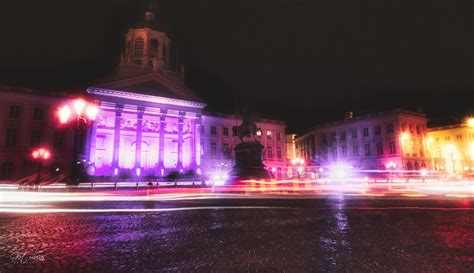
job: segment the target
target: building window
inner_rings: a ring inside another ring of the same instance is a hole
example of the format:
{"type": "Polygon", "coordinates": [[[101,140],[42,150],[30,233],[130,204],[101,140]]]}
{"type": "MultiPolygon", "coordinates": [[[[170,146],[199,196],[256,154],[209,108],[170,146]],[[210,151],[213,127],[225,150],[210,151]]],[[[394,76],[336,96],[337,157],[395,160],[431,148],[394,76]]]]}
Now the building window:
{"type": "Polygon", "coordinates": [[[376,142],[376,147],[377,155],[383,155],[383,146],[382,142],[378,142],[377,144],[376,142]]]}
{"type": "Polygon", "coordinates": [[[276,133],[276,138],[277,140],[281,140],[281,133],[279,132],[276,133]]]}
{"type": "Polygon", "coordinates": [[[149,53],[150,51],[150,57],[157,57],[158,55],[159,43],[157,39],[151,39],[150,42],[149,53]]]}
{"type": "Polygon", "coordinates": [[[31,131],[30,146],[32,147],[36,147],[40,146],[41,142],[41,138],[42,134],[41,130],[39,130],[35,129],[31,131]]]}
{"type": "Polygon", "coordinates": [[[365,143],[367,144],[364,144],[365,156],[370,156],[371,154],[370,148],[370,144],[369,143],[365,143]]]}
{"type": "Polygon", "coordinates": [[[446,136],[445,139],[445,141],[450,141],[450,136],[446,136]]]}
{"type": "Polygon", "coordinates": [[[33,116],[33,120],[38,121],[40,121],[44,119],[44,109],[42,108],[34,108],[33,116]]]}
{"type": "MultiPolygon", "coordinates": [[[[53,144],[53,148],[58,150],[63,148],[64,146],[65,133],[62,131],[55,131],[54,134],[53,144]]],[[[102,143],[102,148],[103,146],[104,138],[99,138],[103,141],[99,141],[98,144],[101,143],[102,143]]]]}
{"type": "Polygon", "coordinates": [[[389,150],[390,154],[395,154],[396,152],[396,145],[394,140],[390,140],[389,143],[389,150]]]}
{"type": "Polygon", "coordinates": [[[267,152],[268,158],[273,158],[273,148],[272,146],[268,146],[267,148],[267,152]]]}
{"type": "Polygon", "coordinates": [[[256,133],[257,137],[261,137],[262,133],[262,132],[259,128],[256,133]]]}
{"type": "Polygon", "coordinates": [[[356,144],[354,144],[353,147],[353,156],[359,156],[359,146],[356,144]]]}
{"type": "Polygon", "coordinates": [[[337,141],[336,140],[336,133],[331,133],[330,136],[330,140],[333,142],[337,141]]]}
{"type": "Polygon", "coordinates": [[[337,158],[337,147],[333,147],[332,150],[332,156],[335,161],[337,158]]]}
{"type": "Polygon", "coordinates": [[[144,52],[144,39],[141,37],[140,37],[135,40],[134,57],[142,57],[144,52]]]}
{"type": "Polygon", "coordinates": [[[15,119],[20,117],[21,113],[21,107],[18,105],[11,105],[9,108],[9,113],[8,117],[12,119],[15,119]]]}
{"type": "Polygon", "coordinates": [[[421,130],[419,125],[416,125],[416,132],[417,134],[421,134],[421,130]]]}
{"type": "Polygon", "coordinates": [[[411,123],[409,126],[409,132],[413,134],[413,126],[411,123]]]}
{"type": "Polygon", "coordinates": [[[10,148],[14,147],[16,146],[17,134],[17,129],[15,128],[7,128],[5,138],[5,147],[10,148]]]}
{"type": "Polygon", "coordinates": [[[342,157],[346,157],[347,155],[347,144],[346,146],[345,144],[341,146],[341,153],[342,157]]]}
{"type": "Polygon", "coordinates": [[[210,150],[211,156],[216,156],[217,154],[217,143],[215,142],[211,142],[210,145],[210,150]]]}
{"type": "Polygon", "coordinates": [[[267,131],[266,133],[267,137],[267,140],[271,140],[272,138],[272,132],[271,131],[267,131]]]}
{"type": "Polygon", "coordinates": [[[205,128],[204,125],[199,126],[201,127],[201,133],[204,133],[205,132],[205,128]]]}
{"type": "Polygon", "coordinates": [[[223,134],[224,136],[228,136],[229,134],[229,128],[227,127],[223,127],[223,134]]]}
{"type": "Polygon", "coordinates": [[[456,135],[456,139],[461,140],[463,138],[462,135],[456,135]]]}
{"type": "Polygon", "coordinates": [[[374,127],[374,135],[380,135],[381,133],[381,127],[378,125],[374,127]]]}
{"type": "Polygon", "coordinates": [[[211,125],[210,130],[211,135],[217,135],[217,127],[216,126],[212,126],[211,125]]]}
{"type": "Polygon", "coordinates": [[[6,179],[10,179],[12,176],[13,167],[13,163],[11,162],[3,162],[0,167],[0,178],[1,180],[6,179]]]}
{"type": "Polygon", "coordinates": [[[363,135],[364,137],[368,137],[369,135],[369,129],[367,128],[363,128],[363,135]]]}
{"type": "Polygon", "coordinates": [[[340,136],[340,140],[343,141],[347,140],[346,139],[346,132],[344,131],[345,132],[341,132],[340,136]]]}
{"type": "Polygon", "coordinates": [[[393,123],[389,123],[391,124],[387,124],[387,133],[389,133],[389,134],[394,132],[394,127],[393,123]]]}
{"type": "Polygon", "coordinates": [[[357,130],[356,129],[352,129],[352,136],[353,140],[355,138],[357,138],[357,130]]]}
{"type": "Polygon", "coordinates": [[[230,153],[229,143],[223,143],[223,154],[227,156],[231,154],[230,153]]]}
{"type": "Polygon", "coordinates": [[[282,159],[282,149],[281,145],[278,145],[277,148],[277,157],[278,159],[282,159]]]}

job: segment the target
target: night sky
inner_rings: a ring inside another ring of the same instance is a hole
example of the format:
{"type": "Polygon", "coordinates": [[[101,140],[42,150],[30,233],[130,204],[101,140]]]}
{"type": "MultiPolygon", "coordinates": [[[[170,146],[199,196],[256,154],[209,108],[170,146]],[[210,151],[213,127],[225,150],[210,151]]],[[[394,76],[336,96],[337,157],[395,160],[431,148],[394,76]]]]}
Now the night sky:
{"type": "MultiPolygon", "coordinates": [[[[320,122],[341,119],[345,111],[353,110],[356,114],[392,108],[416,109],[421,106],[434,121],[439,117],[460,116],[474,110],[474,73],[473,66],[474,36],[473,1],[421,0],[371,0],[365,1],[343,0],[326,1],[304,0],[161,0],[159,14],[163,27],[181,48],[183,60],[187,67],[187,84],[209,103],[210,110],[225,112],[237,112],[244,105],[263,117],[284,119],[292,130],[304,129],[320,122]]],[[[79,1],[48,0],[44,1],[0,1],[0,24],[2,28],[0,47],[0,83],[35,88],[68,91],[86,87],[97,79],[113,71],[124,45],[123,38],[128,28],[142,16],[145,1],[121,0],[83,0],[79,1]]]]}

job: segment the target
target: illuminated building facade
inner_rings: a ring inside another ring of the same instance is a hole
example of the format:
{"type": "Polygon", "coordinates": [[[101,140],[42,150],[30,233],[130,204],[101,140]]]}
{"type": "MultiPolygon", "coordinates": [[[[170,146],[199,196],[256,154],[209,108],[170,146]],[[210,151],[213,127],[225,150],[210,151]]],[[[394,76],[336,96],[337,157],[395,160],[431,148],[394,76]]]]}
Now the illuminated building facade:
{"type": "Polygon", "coordinates": [[[442,174],[468,174],[474,172],[474,125],[467,122],[465,123],[447,126],[431,128],[428,131],[427,147],[431,157],[433,169],[437,170],[442,174]]]}
{"type": "Polygon", "coordinates": [[[429,167],[430,161],[426,153],[425,140],[427,132],[427,119],[423,113],[400,110],[394,110],[370,115],[353,117],[353,113],[348,113],[344,120],[319,125],[297,138],[296,143],[298,156],[305,159],[308,164],[319,167],[327,167],[337,164],[345,164],[360,170],[385,170],[388,162],[397,170],[403,170],[414,171],[429,167]]]}
{"type": "MultiPolygon", "coordinates": [[[[0,86],[0,123],[0,181],[21,178],[34,173],[37,171],[37,164],[32,160],[31,153],[34,149],[41,147],[46,148],[51,152],[51,157],[44,164],[44,169],[54,174],[60,175],[69,169],[72,161],[72,154],[73,132],[72,128],[61,125],[57,122],[56,113],[57,105],[71,100],[66,95],[43,92],[36,90],[7,86],[0,86]]],[[[83,148],[85,144],[85,139],[82,135],[79,139],[79,143],[83,148]]]]}
{"type": "MultiPolygon", "coordinates": [[[[238,137],[232,137],[232,127],[240,125],[242,121],[241,116],[204,112],[202,118],[201,136],[202,158],[203,169],[207,170],[211,172],[215,170],[219,171],[223,169],[229,172],[233,164],[234,152],[234,148],[240,141],[238,137]]],[[[285,133],[286,125],[281,121],[263,119],[256,123],[260,130],[255,138],[264,146],[263,155],[264,163],[268,170],[272,172],[275,178],[283,178],[285,174],[286,160],[285,133]]],[[[245,141],[251,141],[256,139],[246,137],[245,141]]]]}
{"type": "Polygon", "coordinates": [[[287,134],[286,137],[286,142],[287,160],[290,161],[295,158],[297,157],[296,146],[296,140],[297,134],[287,134]]]}
{"type": "MultiPolygon", "coordinates": [[[[185,85],[183,71],[178,72],[171,70],[171,42],[166,33],[158,31],[153,25],[154,15],[151,11],[145,14],[146,25],[131,28],[126,35],[126,46],[124,56],[116,74],[86,90],[100,106],[101,110],[90,134],[91,143],[88,153],[88,160],[94,164],[93,170],[95,175],[116,175],[121,172],[130,171],[134,175],[151,175],[162,176],[171,171],[185,172],[191,170],[205,174],[217,169],[231,168],[233,164],[233,147],[237,144],[238,138],[232,136],[232,126],[239,125],[242,119],[238,116],[206,113],[202,111],[207,105],[189,89],[185,85]]],[[[266,163],[268,168],[274,169],[277,174],[285,166],[286,150],[284,144],[285,124],[278,121],[263,120],[259,125],[265,137],[259,138],[266,149],[266,163]]]]}
{"type": "MultiPolygon", "coordinates": [[[[147,175],[162,176],[172,171],[186,172],[190,170],[207,175],[216,168],[230,168],[233,164],[233,149],[240,139],[232,136],[232,126],[239,125],[242,117],[237,116],[208,113],[203,111],[206,105],[184,82],[184,69],[177,63],[171,41],[168,36],[157,27],[154,12],[147,11],[142,22],[129,29],[125,37],[125,50],[119,66],[111,76],[100,80],[79,96],[96,104],[100,109],[96,119],[92,121],[85,136],[79,136],[81,151],[79,159],[86,163],[89,174],[96,176],[114,176],[126,173],[140,178],[147,175]]],[[[28,90],[20,92],[18,88],[12,91],[4,90],[2,94],[0,120],[4,121],[1,134],[4,145],[0,151],[0,180],[23,177],[34,173],[36,167],[30,163],[29,154],[33,146],[40,145],[47,147],[52,151],[52,159],[50,165],[67,172],[72,165],[73,129],[60,124],[56,115],[59,106],[66,104],[67,97],[42,95],[28,90]]],[[[286,165],[285,125],[282,121],[262,120],[257,124],[262,130],[258,138],[265,147],[265,164],[278,177],[282,177],[283,169],[286,165]]]]}

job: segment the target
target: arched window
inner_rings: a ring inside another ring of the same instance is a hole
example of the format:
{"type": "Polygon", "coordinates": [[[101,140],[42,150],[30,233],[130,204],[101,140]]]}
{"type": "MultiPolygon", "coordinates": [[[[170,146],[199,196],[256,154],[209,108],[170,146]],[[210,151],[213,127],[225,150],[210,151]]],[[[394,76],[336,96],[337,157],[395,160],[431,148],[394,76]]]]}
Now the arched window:
{"type": "Polygon", "coordinates": [[[144,53],[144,39],[141,37],[140,37],[135,40],[134,56],[137,57],[142,57],[144,53]]]}
{"type": "Polygon", "coordinates": [[[149,50],[150,52],[150,56],[153,57],[157,57],[158,55],[159,44],[158,40],[154,39],[151,39],[150,42],[149,50]]]}
{"type": "Polygon", "coordinates": [[[413,170],[413,166],[411,162],[408,162],[407,165],[407,170],[413,170]]]}
{"type": "Polygon", "coordinates": [[[414,166],[415,170],[419,170],[420,168],[420,166],[418,162],[415,162],[414,166]]]}

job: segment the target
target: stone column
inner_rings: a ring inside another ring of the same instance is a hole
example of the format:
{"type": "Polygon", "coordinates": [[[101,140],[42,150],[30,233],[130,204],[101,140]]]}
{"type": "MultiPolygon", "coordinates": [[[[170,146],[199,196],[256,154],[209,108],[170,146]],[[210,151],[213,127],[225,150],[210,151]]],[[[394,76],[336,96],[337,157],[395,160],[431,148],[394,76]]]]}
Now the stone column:
{"type": "Polygon", "coordinates": [[[201,127],[202,123],[201,114],[198,114],[196,121],[195,119],[194,130],[194,144],[193,142],[194,147],[193,154],[194,162],[194,166],[196,169],[196,171],[198,171],[200,167],[201,161],[201,137],[200,139],[201,133],[201,127]]]}
{"type": "MultiPolygon", "coordinates": [[[[158,163],[158,167],[160,170],[164,169],[164,149],[165,145],[164,144],[165,138],[166,118],[167,110],[165,109],[161,109],[160,112],[161,113],[160,120],[159,138],[158,163]]],[[[163,173],[160,174],[163,175],[163,173]]]]}
{"type": "Polygon", "coordinates": [[[178,125],[178,140],[177,146],[178,150],[177,163],[177,167],[178,171],[183,168],[183,130],[184,122],[185,112],[179,112],[178,125]]]}
{"type": "MultiPolygon", "coordinates": [[[[114,135],[113,149],[112,166],[114,169],[119,167],[119,163],[118,165],[119,159],[120,139],[120,132],[121,128],[122,114],[124,106],[123,104],[116,104],[115,114],[114,135]]],[[[113,170],[114,172],[115,174],[115,170],[113,170]]]]}
{"type": "MultiPolygon", "coordinates": [[[[135,161],[135,168],[136,172],[137,172],[141,172],[136,170],[141,168],[141,154],[142,134],[142,130],[143,116],[145,109],[145,107],[139,106],[137,110],[137,117],[136,140],[135,161]]],[[[135,174],[139,175],[139,173],[135,174]]]]}
{"type": "Polygon", "coordinates": [[[97,126],[97,122],[93,121],[91,121],[92,125],[91,123],[90,133],[88,137],[88,150],[85,152],[89,154],[88,155],[87,159],[94,167],[95,163],[96,144],[97,126]]]}

